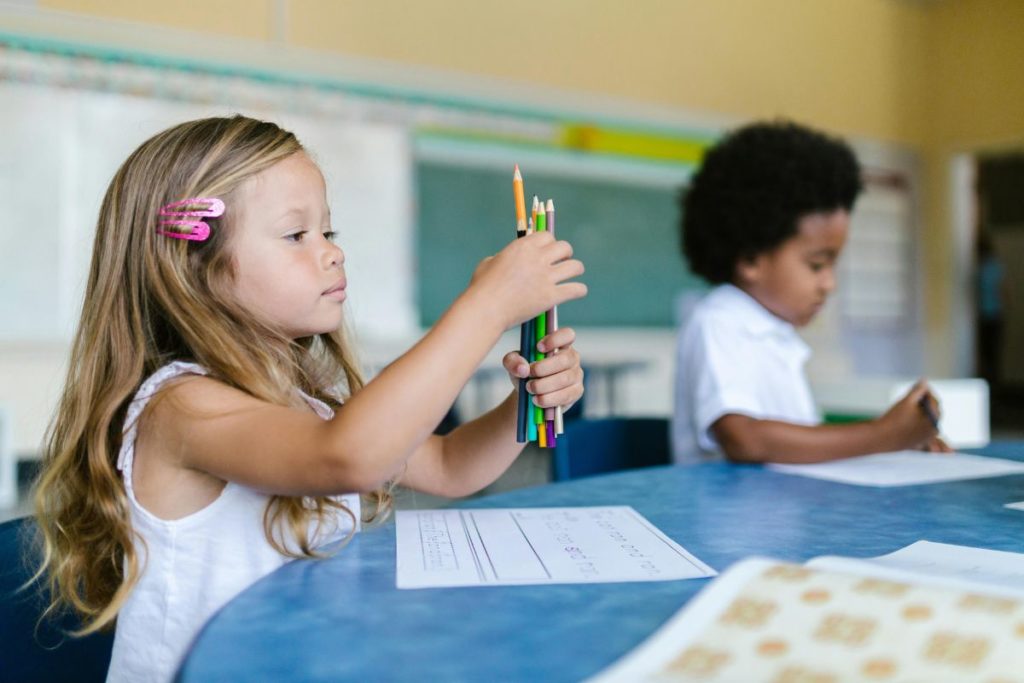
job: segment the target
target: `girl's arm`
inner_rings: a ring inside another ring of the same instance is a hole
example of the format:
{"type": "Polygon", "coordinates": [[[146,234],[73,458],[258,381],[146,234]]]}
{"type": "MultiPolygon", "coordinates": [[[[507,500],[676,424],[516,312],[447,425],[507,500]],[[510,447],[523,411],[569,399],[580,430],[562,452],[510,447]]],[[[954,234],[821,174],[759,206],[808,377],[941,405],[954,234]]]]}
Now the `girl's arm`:
{"type": "Polygon", "coordinates": [[[738,414],[726,414],[712,425],[712,432],[728,459],[737,462],[813,463],[866,454],[917,448],[926,443],[937,450],[950,450],[941,440],[934,439],[936,430],[919,404],[921,400],[931,400],[926,383],[920,383],[878,419],[851,424],[806,426],[775,420],[758,419],[738,414]]]}
{"type": "Polygon", "coordinates": [[[515,241],[479,266],[469,287],[421,341],[344,404],[333,420],[325,421],[299,410],[269,404],[208,378],[196,378],[181,382],[165,391],[167,400],[157,402],[148,418],[157,423],[161,442],[175,447],[162,454],[176,465],[273,493],[289,495],[313,495],[372,490],[400,472],[408,458],[426,441],[472,373],[507,328],[567,300],[585,296],[586,285],[568,281],[584,272],[567,242],[556,242],[548,233],[539,233],[515,241]]]}
{"type": "MultiPolygon", "coordinates": [[[[435,495],[458,497],[473,493],[490,484],[502,474],[525,446],[516,442],[516,422],[518,391],[514,390],[497,408],[457,428],[447,435],[430,437],[408,461],[408,466],[400,481],[404,486],[435,495]]],[[[534,376],[527,384],[535,405],[545,408],[560,405],[568,409],[583,395],[583,374],[578,353],[571,345],[576,336],[572,328],[562,328],[544,338],[539,348],[560,348],[559,353],[529,366],[517,352],[506,354],[503,363],[515,385],[519,377],[534,376]]]]}

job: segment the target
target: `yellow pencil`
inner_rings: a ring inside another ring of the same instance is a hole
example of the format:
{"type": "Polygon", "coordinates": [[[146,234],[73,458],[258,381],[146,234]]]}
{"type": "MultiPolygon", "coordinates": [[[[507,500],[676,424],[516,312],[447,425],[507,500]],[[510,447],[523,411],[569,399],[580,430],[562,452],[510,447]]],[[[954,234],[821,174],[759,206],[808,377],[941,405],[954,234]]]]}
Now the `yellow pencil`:
{"type": "Polygon", "coordinates": [[[514,170],[513,186],[516,218],[516,229],[517,237],[521,237],[525,235],[527,231],[527,226],[525,210],[525,204],[523,182],[519,167],[516,163],[514,170]]]}

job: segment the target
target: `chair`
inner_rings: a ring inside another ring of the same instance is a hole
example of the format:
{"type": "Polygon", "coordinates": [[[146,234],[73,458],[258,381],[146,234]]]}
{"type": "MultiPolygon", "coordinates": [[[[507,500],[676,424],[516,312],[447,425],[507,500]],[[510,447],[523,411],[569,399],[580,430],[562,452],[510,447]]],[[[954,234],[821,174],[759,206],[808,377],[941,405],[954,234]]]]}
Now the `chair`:
{"type": "Polygon", "coordinates": [[[669,442],[669,422],[667,418],[621,417],[594,420],[580,419],[565,423],[565,433],[558,437],[552,462],[552,480],[559,481],[627,469],[667,464],[671,462],[669,442]]]}
{"type": "Polygon", "coordinates": [[[37,625],[38,618],[45,606],[44,599],[35,585],[19,590],[32,574],[34,557],[27,558],[24,549],[28,548],[36,527],[31,517],[25,517],[0,523],[0,646],[4,652],[0,659],[0,681],[104,681],[108,669],[113,639],[113,632],[96,634],[81,638],[66,636],[63,632],[77,628],[78,622],[69,615],[55,622],[47,621],[37,625]]]}

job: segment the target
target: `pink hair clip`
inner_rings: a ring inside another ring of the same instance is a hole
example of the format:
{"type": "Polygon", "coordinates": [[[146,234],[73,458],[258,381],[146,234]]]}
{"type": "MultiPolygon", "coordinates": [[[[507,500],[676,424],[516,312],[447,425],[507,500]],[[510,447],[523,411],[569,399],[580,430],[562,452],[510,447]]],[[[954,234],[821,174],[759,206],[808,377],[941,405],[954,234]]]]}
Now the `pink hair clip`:
{"type": "Polygon", "coordinates": [[[161,207],[159,215],[168,218],[159,220],[158,234],[175,238],[197,241],[204,241],[210,236],[210,226],[205,221],[196,219],[203,217],[221,217],[226,209],[222,199],[210,197],[196,197],[173,202],[161,207]],[[191,231],[187,233],[165,230],[162,226],[190,227],[191,231]]]}

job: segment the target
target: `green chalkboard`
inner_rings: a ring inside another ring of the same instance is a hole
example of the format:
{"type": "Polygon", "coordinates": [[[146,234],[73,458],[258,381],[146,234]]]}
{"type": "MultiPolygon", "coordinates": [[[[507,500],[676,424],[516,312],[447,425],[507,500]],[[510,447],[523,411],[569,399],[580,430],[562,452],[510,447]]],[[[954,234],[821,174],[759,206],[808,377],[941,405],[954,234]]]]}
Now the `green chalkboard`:
{"type": "MultiPolygon", "coordinates": [[[[673,327],[675,298],[684,289],[704,288],[703,282],[687,270],[678,247],[678,188],[657,187],[525,172],[524,179],[528,207],[533,194],[555,200],[557,236],[572,242],[576,256],[584,262],[587,271],[582,278],[590,292],[585,299],[568,303],[559,309],[563,324],[577,326],[634,327],[673,327]]],[[[423,326],[432,325],[468,283],[473,270],[482,258],[497,251],[515,236],[510,172],[421,162],[416,165],[418,201],[418,302],[423,326]]]]}

